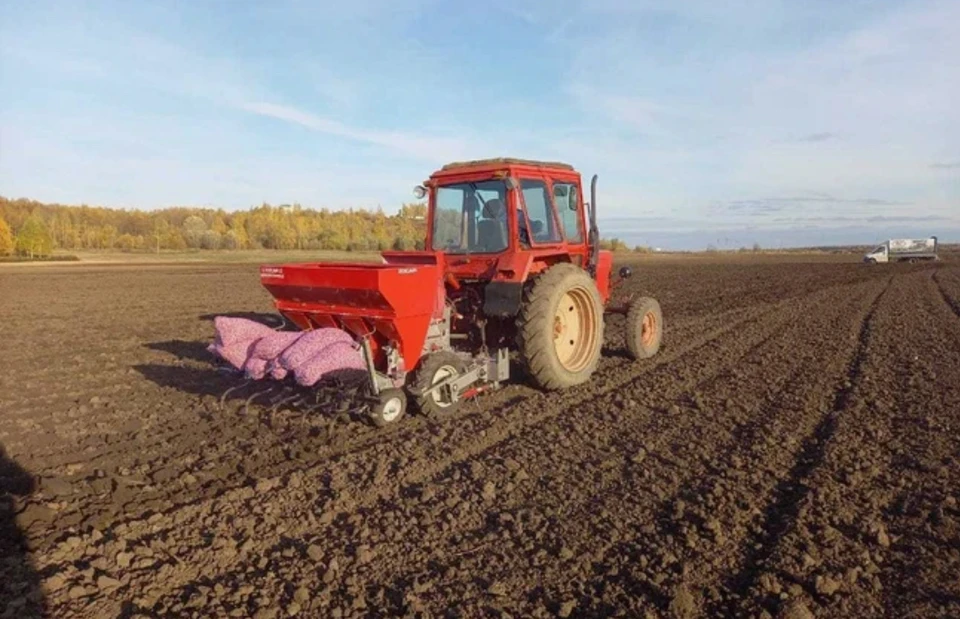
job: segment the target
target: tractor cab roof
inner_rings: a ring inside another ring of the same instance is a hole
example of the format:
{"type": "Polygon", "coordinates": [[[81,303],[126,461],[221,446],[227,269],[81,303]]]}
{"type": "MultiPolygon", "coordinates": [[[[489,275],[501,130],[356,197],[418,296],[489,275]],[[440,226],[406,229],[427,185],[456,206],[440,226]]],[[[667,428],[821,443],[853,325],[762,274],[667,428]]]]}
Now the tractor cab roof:
{"type": "Polygon", "coordinates": [[[432,174],[432,178],[463,175],[467,174],[502,171],[506,172],[525,168],[540,171],[548,170],[569,172],[575,172],[574,167],[568,163],[505,157],[494,158],[453,162],[444,165],[432,174]]]}

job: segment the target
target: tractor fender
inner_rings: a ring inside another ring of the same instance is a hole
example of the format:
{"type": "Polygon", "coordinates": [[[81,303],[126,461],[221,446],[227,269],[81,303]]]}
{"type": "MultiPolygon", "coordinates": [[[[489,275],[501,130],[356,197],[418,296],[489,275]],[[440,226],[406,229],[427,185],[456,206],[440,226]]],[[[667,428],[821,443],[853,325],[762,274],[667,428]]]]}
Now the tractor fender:
{"type": "Polygon", "coordinates": [[[523,286],[529,276],[534,256],[528,253],[514,253],[503,256],[498,260],[495,273],[484,289],[484,302],[483,311],[485,315],[497,317],[506,317],[515,316],[519,311],[521,306],[523,293],[523,286]]]}

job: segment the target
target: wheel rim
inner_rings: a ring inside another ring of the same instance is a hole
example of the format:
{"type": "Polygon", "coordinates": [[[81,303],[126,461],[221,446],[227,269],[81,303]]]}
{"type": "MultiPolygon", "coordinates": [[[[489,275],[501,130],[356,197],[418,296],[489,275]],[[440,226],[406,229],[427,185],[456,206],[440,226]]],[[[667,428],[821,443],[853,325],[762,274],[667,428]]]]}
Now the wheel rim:
{"type": "MultiPolygon", "coordinates": [[[[434,385],[447,379],[459,375],[458,371],[452,365],[443,365],[434,374],[432,382],[434,385]]],[[[443,397],[444,389],[439,389],[434,391],[430,394],[433,401],[438,407],[445,408],[453,404],[452,397],[443,397]]]]}
{"type": "Polygon", "coordinates": [[[384,403],[381,415],[384,421],[390,422],[396,420],[401,415],[403,408],[403,404],[400,397],[392,397],[384,403]]]}
{"type": "Polygon", "coordinates": [[[652,312],[647,312],[642,319],[641,330],[641,341],[644,347],[648,347],[652,345],[656,337],[657,323],[656,315],[652,312]]]}
{"type": "Polygon", "coordinates": [[[553,323],[553,338],[556,354],[561,364],[567,371],[576,372],[586,367],[591,361],[596,343],[596,327],[598,319],[592,297],[584,287],[576,287],[566,292],[561,298],[556,311],[553,323]]]}

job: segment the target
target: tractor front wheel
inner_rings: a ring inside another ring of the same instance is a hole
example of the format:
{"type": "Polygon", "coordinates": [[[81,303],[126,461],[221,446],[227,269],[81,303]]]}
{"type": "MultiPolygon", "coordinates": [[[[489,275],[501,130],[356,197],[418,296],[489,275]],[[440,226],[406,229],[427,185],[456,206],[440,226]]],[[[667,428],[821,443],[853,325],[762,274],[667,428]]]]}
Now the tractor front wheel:
{"type": "Polygon", "coordinates": [[[521,357],[531,378],[538,387],[549,390],[562,389],[586,382],[594,372],[600,357],[604,328],[602,303],[596,284],[586,271],[572,264],[562,263],[550,268],[536,280],[526,294],[518,322],[518,346],[521,357]]]}
{"type": "Polygon", "coordinates": [[[415,401],[420,412],[431,417],[443,417],[453,415],[459,408],[461,401],[453,399],[450,387],[444,387],[429,393],[423,393],[432,386],[448,379],[458,377],[466,372],[466,366],[461,357],[451,351],[442,351],[428,354],[422,361],[416,372],[414,383],[416,392],[415,401]]]}
{"type": "Polygon", "coordinates": [[[659,302],[650,297],[641,297],[631,301],[626,318],[626,333],[628,354],[635,360],[650,358],[658,352],[661,346],[663,330],[663,317],[659,302]]]}
{"type": "Polygon", "coordinates": [[[379,401],[373,405],[369,415],[372,423],[379,428],[399,421],[405,414],[407,403],[407,399],[405,394],[402,389],[388,388],[379,392],[379,401]]]}

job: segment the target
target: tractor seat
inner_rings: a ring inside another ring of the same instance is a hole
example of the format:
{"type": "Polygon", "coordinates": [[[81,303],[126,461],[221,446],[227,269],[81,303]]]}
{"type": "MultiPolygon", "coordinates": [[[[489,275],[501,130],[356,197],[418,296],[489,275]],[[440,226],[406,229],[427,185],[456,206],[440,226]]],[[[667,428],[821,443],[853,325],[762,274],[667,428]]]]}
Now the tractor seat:
{"type": "Polygon", "coordinates": [[[477,222],[478,246],[481,251],[490,252],[498,252],[504,250],[507,244],[506,210],[501,200],[494,198],[485,203],[482,212],[483,218],[477,222]]]}

